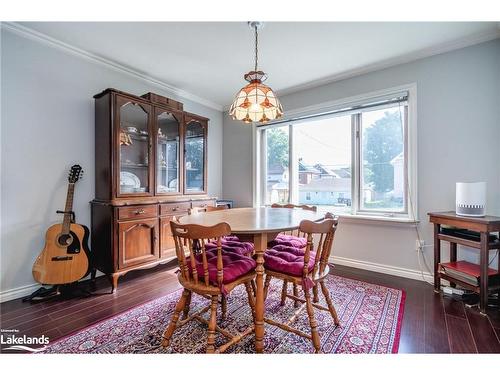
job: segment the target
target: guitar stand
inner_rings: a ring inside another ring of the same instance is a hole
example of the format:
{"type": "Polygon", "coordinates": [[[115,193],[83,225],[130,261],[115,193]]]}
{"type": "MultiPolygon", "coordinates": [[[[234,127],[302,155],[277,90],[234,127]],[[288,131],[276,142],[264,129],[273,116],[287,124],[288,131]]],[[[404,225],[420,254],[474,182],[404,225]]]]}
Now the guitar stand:
{"type": "Polygon", "coordinates": [[[84,288],[77,282],[74,283],[61,285],[57,285],[50,288],[41,287],[29,296],[23,298],[22,302],[31,302],[31,303],[44,301],[52,299],[58,297],[63,300],[75,298],[87,298],[93,295],[92,293],[84,288]]]}
{"type": "Polygon", "coordinates": [[[59,289],[59,286],[55,286],[51,288],[49,288],[41,287],[30,295],[22,299],[22,302],[32,302],[30,303],[45,301],[56,297],[60,295],[61,295],[61,293],[59,289]]]}
{"type": "Polygon", "coordinates": [[[67,284],[61,286],[61,299],[83,298],[87,298],[93,295],[90,291],[82,287],[80,283],[76,282],[75,283],[67,284]]]}

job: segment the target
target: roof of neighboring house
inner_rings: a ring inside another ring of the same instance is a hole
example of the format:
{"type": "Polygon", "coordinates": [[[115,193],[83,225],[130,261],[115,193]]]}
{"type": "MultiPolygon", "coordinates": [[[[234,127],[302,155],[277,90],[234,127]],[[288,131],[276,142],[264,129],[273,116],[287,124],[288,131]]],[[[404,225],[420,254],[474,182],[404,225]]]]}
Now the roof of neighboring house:
{"type": "Polygon", "coordinates": [[[299,184],[299,191],[312,192],[318,192],[322,191],[331,192],[351,192],[351,178],[335,178],[333,179],[314,179],[308,184],[299,184]]]}
{"type": "Polygon", "coordinates": [[[299,173],[302,172],[310,173],[315,174],[320,174],[320,171],[317,169],[315,167],[304,164],[300,159],[298,163],[299,169],[299,173]]]}
{"type": "Polygon", "coordinates": [[[317,164],[313,166],[321,173],[319,174],[326,175],[336,177],[334,172],[331,169],[327,168],[321,164],[317,164]]]}
{"type": "Polygon", "coordinates": [[[285,169],[282,165],[278,164],[276,164],[268,166],[267,171],[268,174],[282,174],[285,170],[285,169]]]}
{"type": "Polygon", "coordinates": [[[349,167],[346,167],[342,168],[334,169],[333,172],[336,175],[340,178],[351,178],[351,174],[350,169],[349,167]]]}

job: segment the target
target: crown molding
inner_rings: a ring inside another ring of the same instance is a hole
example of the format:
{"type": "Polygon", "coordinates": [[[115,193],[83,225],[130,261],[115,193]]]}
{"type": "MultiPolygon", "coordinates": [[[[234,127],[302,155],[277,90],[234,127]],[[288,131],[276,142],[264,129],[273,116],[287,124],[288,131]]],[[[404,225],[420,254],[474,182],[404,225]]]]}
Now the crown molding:
{"type": "Polygon", "coordinates": [[[173,94],[213,109],[219,111],[223,111],[223,106],[184,90],[171,85],[157,78],[148,75],[144,73],[114,61],[92,53],[56,39],[45,34],[19,24],[15,22],[1,22],[1,28],[23,37],[49,46],[86,60],[98,64],[103,65],[114,70],[128,75],[159,87],[173,94]]]}
{"type": "MultiPolygon", "coordinates": [[[[368,73],[407,63],[459,49],[500,38],[500,22],[496,29],[481,33],[465,37],[410,53],[353,69],[337,74],[325,77],[302,84],[280,90],[276,90],[278,96],[284,96],[308,89],[314,88],[368,73]]],[[[225,112],[228,109],[224,108],[225,112]]]]}
{"type": "MultiPolygon", "coordinates": [[[[500,21],[496,29],[458,39],[414,52],[406,54],[400,56],[346,71],[341,73],[328,76],[322,78],[286,88],[281,90],[277,89],[276,93],[280,98],[284,96],[296,93],[301,91],[326,85],[343,80],[407,63],[452,51],[500,38],[500,21]]],[[[230,105],[223,106],[223,113],[229,112],[230,105]]]]}

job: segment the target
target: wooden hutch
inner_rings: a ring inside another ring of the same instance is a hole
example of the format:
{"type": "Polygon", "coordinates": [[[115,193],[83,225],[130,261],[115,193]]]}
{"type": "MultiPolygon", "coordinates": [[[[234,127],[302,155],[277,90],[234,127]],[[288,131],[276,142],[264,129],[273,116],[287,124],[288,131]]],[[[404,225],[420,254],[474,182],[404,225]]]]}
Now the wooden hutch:
{"type": "Polygon", "coordinates": [[[120,276],[132,270],[147,268],[172,260],[176,255],[169,223],[172,218],[187,215],[188,208],[215,205],[215,198],[207,196],[207,139],[209,119],[183,111],[182,103],[151,93],[139,97],[113,89],[107,89],[95,96],[95,198],[91,203],[92,250],[94,261],[92,275],[93,279],[97,269],[109,276],[115,291],[120,276]]]}

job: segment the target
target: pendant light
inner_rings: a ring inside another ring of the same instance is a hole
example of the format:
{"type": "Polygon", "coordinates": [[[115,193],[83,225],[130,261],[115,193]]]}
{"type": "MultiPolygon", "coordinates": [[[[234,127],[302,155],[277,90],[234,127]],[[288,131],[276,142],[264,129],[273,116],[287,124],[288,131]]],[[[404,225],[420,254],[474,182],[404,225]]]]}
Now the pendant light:
{"type": "Polygon", "coordinates": [[[233,119],[242,121],[246,123],[258,122],[263,123],[280,118],[284,112],[278,99],[272,89],[261,82],[267,80],[267,75],[262,71],[258,71],[258,29],[262,28],[263,22],[248,22],[248,24],[255,32],[255,65],[253,70],[244,75],[244,79],[250,83],[242,88],[236,96],[229,110],[229,114],[233,119]]]}

